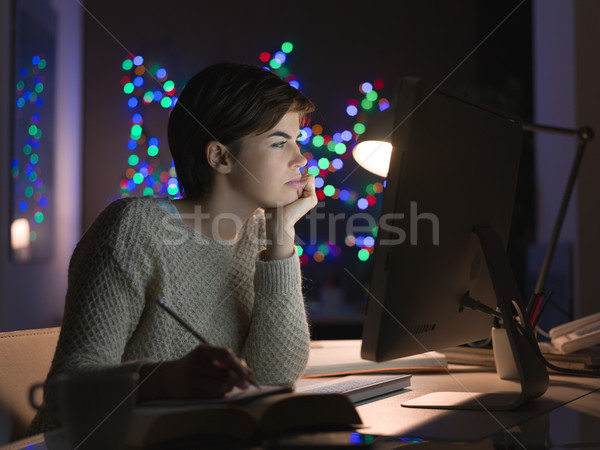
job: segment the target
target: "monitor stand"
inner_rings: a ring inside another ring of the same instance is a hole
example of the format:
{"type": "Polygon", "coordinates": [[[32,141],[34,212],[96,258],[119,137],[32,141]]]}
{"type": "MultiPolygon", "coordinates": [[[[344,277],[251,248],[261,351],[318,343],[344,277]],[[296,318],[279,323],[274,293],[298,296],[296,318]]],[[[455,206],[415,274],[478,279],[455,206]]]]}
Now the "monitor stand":
{"type": "Polygon", "coordinates": [[[545,366],[532,346],[536,341],[532,328],[526,318],[522,318],[522,328],[518,326],[513,317],[513,301],[517,306],[516,310],[525,314],[524,305],[504,248],[498,234],[490,227],[476,227],[474,231],[479,239],[487,265],[514,359],[518,374],[517,381],[520,385],[520,392],[475,393],[471,392],[438,392],[419,397],[402,404],[402,406],[416,408],[483,410],[513,410],[533,400],[546,392],[549,382],[548,374],[545,366]]]}

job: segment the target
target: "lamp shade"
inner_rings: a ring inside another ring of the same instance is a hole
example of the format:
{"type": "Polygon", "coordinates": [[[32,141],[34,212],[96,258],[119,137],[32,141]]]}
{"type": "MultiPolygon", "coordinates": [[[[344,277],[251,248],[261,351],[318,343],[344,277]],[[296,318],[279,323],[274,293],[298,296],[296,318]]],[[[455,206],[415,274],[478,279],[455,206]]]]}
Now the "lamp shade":
{"type": "Polygon", "coordinates": [[[357,144],[354,148],[352,154],[357,163],[365,169],[382,177],[386,177],[388,173],[392,150],[391,137],[393,129],[393,115],[389,109],[379,113],[368,122],[365,132],[360,136],[357,144]]]}

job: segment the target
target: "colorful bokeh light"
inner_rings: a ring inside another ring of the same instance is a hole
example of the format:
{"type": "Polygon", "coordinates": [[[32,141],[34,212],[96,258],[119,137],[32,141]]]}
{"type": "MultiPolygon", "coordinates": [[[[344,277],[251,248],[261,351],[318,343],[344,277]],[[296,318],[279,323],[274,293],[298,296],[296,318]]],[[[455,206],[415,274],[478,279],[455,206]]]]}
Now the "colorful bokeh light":
{"type": "MultiPolygon", "coordinates": [[[[143,121],[148,108],[156,108],[168,112],[177,101],[177,89],[175,81],[169,78],[168,70],[158,63],[145,66],[142,55],[131,55],[122,62],[121,67],[126,73],[120,80],[130,115],[130,133],[127,139],[127,163],[124,176],[120,182],[121,196],[138,195],[169,195],[177,197],[181,195],[172,160],[166,167],[161,161],[161,145],[143,121]]],[[[384,189],[385,181],[374,181],[361,188],[353,185],[339,186],[340,180],[356,166],[348,163],[357,138],[367,130],[365,124],[371,114],[388,109],[391,103],[381,94],[385,84],[380,78],[373,81],[365,81],[358,84],[357,96],[348,100],[344,107],[345,117],[352,122],[341,130],[329,133],[322,124],[316,123],[302,128],[299,143],[307,160],[308,173],[314,175],[317,196],[320,201],[337,202],[350,212],[362,212],[376,206],[384,189]],[[338,172],[342,177],[327,179],[338,172]]],[[[298,90],[301,83],[288,67],[290,55],[295,46],[290,42],[285,41],[280,48],[269,52],[265,51],[258,54],[259,64],[278,75],[298,90]]],[[[313,245],[296,245],[301,263],[326,261],[341,256],[342,248],[326,241],[313,245]]],[[[374,227],[370,235],[355,236],[347,235],[341,247],[352,248],[358,261],[369,261],[375,242],[378,227],[374,227]]],[[[30,102],[36,91],[25,93],[24,87],[20,85],[22,102],[30,102]]]]}
{"type": "Polygon", "coordinates": [[[168,70],[159,64],[151,64],[148,70],[144,65],[144,58],[140,55],[131,55],[121,63],[122,69],[128,73],[121,78],[124,92],[127,96],[127,106],[130,112],[130,132],[126,146],[128,151],[126,172],[119,184],[121,196],[140,195],[144,196],[161,195],[171,195],[176,197],[180,195],[179,188],[172,161],[166,164],[161,161],[159,140],[151,132],[144,123],[144,115],[149,112],[147,108],[159,107],[163,111],[171,109],[176,102],[176,83],[168,78],[168,70]]]}
{"type": "Polygon", "coordinates": [[[15,102],[17,109],[16,114],[20,118],[19,123],[24,125],[18,137],[18,147],[14,157],[10,161],[10,175],[16,200],[15,207],[18,212],[14,217],[15,220],[26,219],[29,224],[29,241],[34,242],[37,238],[40,226],[46,219],[45,211],[49,204],[47,188],[42,168],[47,160],[47,147],[49,143],[44,140],[45,112],[42,107],[44,103],[43,98],[46,86],[46,68],[48,63],[43,54],[36,54],[30,58],[30,65],[19,69],[14,88],[15,102]]]}

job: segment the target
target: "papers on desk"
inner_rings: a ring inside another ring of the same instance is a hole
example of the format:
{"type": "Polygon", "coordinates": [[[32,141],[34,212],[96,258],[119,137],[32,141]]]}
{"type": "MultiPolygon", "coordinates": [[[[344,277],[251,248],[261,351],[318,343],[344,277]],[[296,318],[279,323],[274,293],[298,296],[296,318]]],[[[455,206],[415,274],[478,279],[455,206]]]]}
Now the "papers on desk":
{"type": "MultiPolygon", "coordinates": [[[[600,348],[591,348],[566,355],[550,353],[546,351],[547,347],[541,346],[543,356],[551,363],[559,367],[567,369],[584,370],[600,370],[600,348]]],[[[493,368],[495,368],[495,362],[492,348],[479,348],[475,347],[459,346],[442,350],[448,361],[454,364],[478,365],[493,368]]],[[[555,370],[549,369],[550,373],[555,370]]]]}
{"type": "Polygon", "coordinates": [[[360,357],[361,340],[333,340],[329,341],[312,341],[308,364],[302,378],[364,374],[393,373],[438,372],[447,370],[447,361],[443,354],[436,352],[430,352],[383,362],[375,362],[364,360],[360,357]]]}

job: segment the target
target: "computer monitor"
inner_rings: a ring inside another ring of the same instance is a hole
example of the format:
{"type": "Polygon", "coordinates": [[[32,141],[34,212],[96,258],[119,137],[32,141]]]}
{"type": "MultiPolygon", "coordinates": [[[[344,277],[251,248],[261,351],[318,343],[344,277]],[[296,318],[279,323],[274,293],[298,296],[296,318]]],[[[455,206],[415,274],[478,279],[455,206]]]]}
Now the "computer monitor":
{"type": "MultiPolygon", "coordinates": [[[[517,397],[491,395],[475,401],[469,396],[459,402],[464,408],[481,407],[496,409],[511,409],[544,393],[548,383],[547,372],[533,348],[533,335],[526,320],[520,325],[513,320],[513,313],[524,312],[524,306],[505,252],[509,232],[520,158],[521,124],[517,119],[472,102],[417,78],[405,78],[399,83],[394,104],[393,150],[388,171],[378,232],[366,315],[363,328],[362,358],[381,361],[473,342],[488,338],[493,324],[493,316],[470,308],[475,300],[494,311],[498,308],[506,327],[523,390],[517,397]]],[[[444,397],[437,397],[438,407],[458,407],[445,403],[444,397]]]]}

